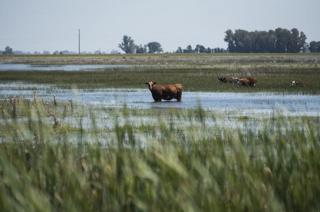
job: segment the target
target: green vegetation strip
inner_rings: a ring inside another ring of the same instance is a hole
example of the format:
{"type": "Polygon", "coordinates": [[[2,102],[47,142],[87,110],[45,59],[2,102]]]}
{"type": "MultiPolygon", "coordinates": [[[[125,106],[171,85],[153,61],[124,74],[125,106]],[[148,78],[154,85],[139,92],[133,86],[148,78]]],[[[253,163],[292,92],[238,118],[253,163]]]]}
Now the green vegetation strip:
{"type": "Polygon", "coordinates": [[[187,64],[192,65],[211,64],[227,63],[225,64],[236,63],[263,63],[267,62],[278,63],[302,63],[319,64],[320,60],[320,53],[312,53],[305,54],[301,53],[297,54],[290,53],[286,54],[282,53],[224,53],[208,54],[205,53],[201,54],[124,54],[110,55],[112,54],[104,55],[16,55],[8,56],[0,55],[0,63],[17,63],[40,64],[134,64],[138,65],[145,64],[187,64]]]}
{"type": "Polygon", "coordinates": [[[37,72],[33,71],[29,72],[0,72],[0,78],[2,82],[9,82],[22,81],[26,82],[54,84],[60,87],[69,88],[73,86],[80,88],[146,88],[144,83],[151,80],[161,83],[182,83],[185,89],[191,91],[221,91],[244,92],[276,91],[281,92],[292,92],[315,93],[320,93],[320,68],[271,68],[248,68],[244,69],[240,67],[238,68],[227,68],[223,69],[219,68],[201,69],[186,68],[182,69],[147,69],[111,70],[102,71],[82,72],[37,72]],[[257,78],[257,86],[253,88],[241,87],[231,84],[220,83],[216,77],[221,76],[253,76],[257,78]],[[292,80],[303,82],[303,86],[290,87],[292,80]]]}
{"type": "Polygon", "coordinates": [[[140,55],[65,55],[54,56],[50,55],[44,56],[0,56],[0,62],[5,63],[55,64],[130,64],[134,66],[123,69],[124,68],[107,69],[103,71],[66,72],[56,71],[48,72],[32,71],[28,72],[8,71],[4,71],[0,72],[0,82],[11,82],[20,81],[36,83],[45,83],[54,84],[60,87],[69,88],[73,86],[80,88],[145,88],[143,83],[147,81],[152,80],[162,83],[182,83],[187,91],[217,91],[250,92],[265,91],[315,93],[320,93],[320,54],[142,54],[140,55]],[[258,82],[256,88],[250,88],[235,86],[231,84],[218,83],[217,76],[252,76],[257,78],[258,82]],[[303,86],[290,87],[290,85],[293,80],[302,82],[303,86]]]}

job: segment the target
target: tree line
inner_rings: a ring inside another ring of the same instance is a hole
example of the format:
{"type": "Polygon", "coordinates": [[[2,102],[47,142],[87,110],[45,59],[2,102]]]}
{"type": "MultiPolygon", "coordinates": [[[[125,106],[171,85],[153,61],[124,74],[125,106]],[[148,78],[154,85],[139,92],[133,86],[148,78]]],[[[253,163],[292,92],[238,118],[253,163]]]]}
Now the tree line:
{"type": "MultiPolygon", "coordinates": [[[[121,50],[128,54],[137,53],[159,53],[164,52],[160,43],[155,41],[147,43],[148,44],[142,45],[137,45],[131,37],[127,35],[123,35],[122,41],[118,46],[121,50]]],[[[222,48],[215,48],[211,49],[210,47],[206,47],[198,43],[194,49],[191,45],[189,45],[184,49],[183,50],[180,46],[176,51],[176,53],[211,53],[216,52],[214,53],[221,52],[225,52],[226,50],[222,48]]]]}
{"type": "Polygon", "coordinates": [[[214,48],[206,47],[200,44],[197,44],[194,49],[191,45],[189,45],[184,49],[183,49],[180,47],[177,48],[176,53],[215,53],[226,52],[226,50],[222,48],[214,48]]]}
{"type": "Polygon", "coordinates": [[[0,52],[1,54],[6,55],[12,55],[14,53],[12,48],[8,46],[6,46],[4,50],[4,51],[1,52],[0,50],[0,52]]]}
{"type": "MultiPolygon", "coordinates": [[[[309,52],[320,52],[320,41],[312,41],[309,45],[306,41],[307,38],[304,32],[294,28],[290,30],[283,28],[276,28],[275,30],[263,31],[249,31],[240,29],[233,31],[229,29],[225,32],[225,36],[224,40],[228,45],[227,49],[206,47],[200,44],[197,44],[194,49],[190,44],[185,48],[178,47],[175,53],[212,53],[229,52],[252,53],[294,53],[311,51],[309,52]]],[[[159,53],[163,51],[160,42],[151,42],[146,45],[139,45],[134,44],[134,40],[129,36],[125,35],[119,46],[125,53],[159,53]]]]}
{"type": "MultiPolygon", "coordinates": [[[[299,29],[294,28],[290,30],[282,28],[276,28],[275,30],[263,31],[250,31],[239,29],[233,31],[230,29],[225,32],[224,40],[228,45],[227,49],[221,48],[215,48],[205,47],[204,45],[198,44],[193,48],[190,44],[186,48],[178,47],[175,53],[209,53],[232,52],[255,53],[294,53],[311,51],[309,52],[320,52],[320,41],[312,41],[308,44],[306,41],[307,38],[304,32],[297,30],[299,29]]],[[[137,45],[131,37],[127,35],[124,35],[121,43],[117,46],[127,54],[142,53],[159,53],[163,52],[162,46],[159,42],[155,41],[150,42],[144,45],[137,45]]],[[[15,53],[11,47],[7,46],[4,51],[0,51],[0,55],[11,55],[15,53]]],[[[60,54],[64,54],[64,52],[60,52],[60,54]]]]}
{"type": "Polygon", "coordinates": [[[309,50],[312,52],[320,52],[320,41],[316,42],[318,41],[312,41],[311,43],[310,41],[309,50]]]}
{"type": "Polygon", "coordinates": [[[248,31],[240,29],[233,31],[229,29],[226,32],[224,40],[228,43],[228,52],[266,52],[284,53],[288,52],[292,53],[296,53],[307,50],[306,36],[304,32],[299,32],[299,30],[295,28],[290,30],[281,28],[278,28],[274,30],[264,31],[248,31]]]}
{"type": "Polygon", "coordinates": [[[160,43],[155,41],[147,43],[146,45],[137,45],[135,44],[133,39],[130,36],[124,35],[121,43],[119,44],[119,48],[128,54],[137,53],[160,53],[163,51],[160,43]]]}

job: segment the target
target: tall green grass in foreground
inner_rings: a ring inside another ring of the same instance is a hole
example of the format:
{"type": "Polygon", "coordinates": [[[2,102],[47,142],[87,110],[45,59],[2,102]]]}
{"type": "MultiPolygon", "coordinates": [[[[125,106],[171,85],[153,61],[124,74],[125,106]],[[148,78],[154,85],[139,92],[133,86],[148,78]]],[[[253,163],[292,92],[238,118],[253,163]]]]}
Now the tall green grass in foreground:
{"type": "MultiPolygon", "coordinates": [[[[15,100],[1,102],[0,159],[0,211],[7,211],[318,211],[320,207],[320,134],[318,118],[291,118],[276,116],[261,121],[262,127],[255,131],[248,128],[228,128],[213,124],[208,124],[208,120],[217,120],[216,116],[200,108],[187,111],[148,111],[132,110],[127,108],[110,110],[90,109],[70,104],[63,105],[60,103],[48,104],[35,99],[33,101],[15,100]],[[143,115],[155,116],[157,121],[147,124],[136,120],[143,115]],[[108,127],[102,127],[97,123],[101,121],[113,123],[108,127]],[[71,117],[76,120],[74,125],[67,121],[71,117]],[[90,124],[86,124],[85,117],[88,114],[90,124]]],[[[245,122],[247,118],[242,118],[239,123],[245,122]]]]}

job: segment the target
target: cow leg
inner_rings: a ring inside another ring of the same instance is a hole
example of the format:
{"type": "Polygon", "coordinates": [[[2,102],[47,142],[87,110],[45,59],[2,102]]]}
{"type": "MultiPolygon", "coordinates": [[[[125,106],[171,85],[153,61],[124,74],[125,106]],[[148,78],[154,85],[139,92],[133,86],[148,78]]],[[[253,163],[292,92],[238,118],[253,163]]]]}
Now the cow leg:
{"type": "Polygon", "coordinates": [[[179,103],[181,101],[182,93],[183,92],[177,92],[177,97],[176,98],[179,103]]]}
{"type": "Polygon", "coordinates": [[[153,98],[155,102],[161,102],[161,96],[160,99],[158,95],[152,95],[153,98]]]}

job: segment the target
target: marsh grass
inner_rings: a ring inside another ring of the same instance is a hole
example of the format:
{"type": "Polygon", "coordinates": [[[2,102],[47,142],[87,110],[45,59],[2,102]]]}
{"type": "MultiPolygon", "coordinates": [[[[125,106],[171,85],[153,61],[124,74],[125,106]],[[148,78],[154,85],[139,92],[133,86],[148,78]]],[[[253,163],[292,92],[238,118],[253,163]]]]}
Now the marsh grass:
{"type": "MultiPolygon", "coordinates": [[[[216,121],[220,118],[231,118],[223,115],[213,114],[200,108],[192,110],[136,110],[125,107],[121,109],[88,108],[84,106],[61,102],[45,102],[35,97],[32,101],[19,99],[1,102],[0,185],[0,211],[173,211],[316,211],[320,209],[319,197],[320,193],[320,164],[319,143],[320,139],[319,118],[303,117],[287,117],[278,115],[260,120],[262,127],[257,130],[235,128],[230,128],[215,124],[209,124],[208,120],[216,121]],[[156,118],[156,122],[143,122],[137,118],[146,115],[156,118]],[[66,121],[69,116],[77,121],[73,127],[66,121]],[[111,123],[108,128],[99,124],[99,120],[111,123]],[[51,116],[55,116],[59,123],[57,126],[51,116]]],[[[239,116],[240,123],[244,124],[253,118],[239,116]]]]}
{"type": "Polygon", "coordinates": [[[71,88],[74,86],[81,88],[145,88],[144,82],[155,80],[160,83],[174,83],[179,82],[183,83],[185,90],[190,91],[220,91],[243,92],[284,92],[307,93],[319,93],[320,89],[320,78],[319,69],[301,68],[253,68],[247,69],[239,68],[235,69],[230,67],[225,69],[214,68],[210,69],[195,69],[191,68],[183,69],[154,69],[150,70],[140,69],[127,70],[125,69],[101,71],[79,72],[17,72],[0,72],[0,78],[2,82],[13,82],[20,81],[43,84],[53,84],[60,87],[67,88],[71,88]],[[233,76],[252,76],[256,77],[258,81],[257,86],[253,88],[249,87],[240,87],[235,85],[222,83],[217,80],[218,75],[233,76]],[[290,86],[292,80],[303,82],[304,86],[294,87],[290,86]]]}
{"type": "Polygon", "coordinates": [[[156,64],[160,65],[175,64],[199,65],[208,64],[228,64],[232,63],[239,64],[272,63],[286,63],[295,64],[300,63],[315,64],[319,64],[320,60],[320,53],[295,54],[271,53],[229,53],[207,54],[172,54],[122,54],[90,55],[16,55],[10,56],[0,55],[0,62],[5,63],[17,63],[40,64],[44,65],[53,64],[132,64],[136,65],[147,64],[156,64]]]}

